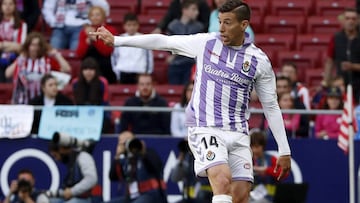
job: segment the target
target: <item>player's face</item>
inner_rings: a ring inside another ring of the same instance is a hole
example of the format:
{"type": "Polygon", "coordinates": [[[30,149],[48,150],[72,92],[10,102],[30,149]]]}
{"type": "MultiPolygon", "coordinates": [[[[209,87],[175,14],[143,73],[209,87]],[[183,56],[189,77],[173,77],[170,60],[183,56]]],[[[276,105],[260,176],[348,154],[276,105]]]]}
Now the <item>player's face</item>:
{"type": "Polygon", "coordinates": [[[239,46],[243,44],[244,38],[244,34],[245,30],[249,23],[246,19],[240,22],[238,20],[235,13],[231,12],[226,12],[222,13],[220,12],[219,14],[220,32],[221,39],[224,44],[224,45],[231,46],[239,46]]]}

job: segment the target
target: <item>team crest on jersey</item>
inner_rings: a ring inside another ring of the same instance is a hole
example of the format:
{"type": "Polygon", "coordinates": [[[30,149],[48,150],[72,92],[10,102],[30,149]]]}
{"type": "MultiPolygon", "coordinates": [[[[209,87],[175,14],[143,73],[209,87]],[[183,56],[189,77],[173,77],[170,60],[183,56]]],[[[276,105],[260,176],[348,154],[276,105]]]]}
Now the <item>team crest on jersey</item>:
{"type": "Polygon", "coordinates": [[[245,169],[250,169],[251,168],[251,164],[249,163],[245,163],[244,166],[245,169]]]}
{"type": "Polygon", "coordinates": [[[209,150],[206,155],[207,160],[211,161],[214,160],[215,156],[215,153],[209,150]]]}
{"type": "Polygon", "coordinates": [[[247,73],[248,72],[249,72],[251,65],[250,67],[250,62],[249,61],[245,61],[242,65],[242,70],[247,73]]]}

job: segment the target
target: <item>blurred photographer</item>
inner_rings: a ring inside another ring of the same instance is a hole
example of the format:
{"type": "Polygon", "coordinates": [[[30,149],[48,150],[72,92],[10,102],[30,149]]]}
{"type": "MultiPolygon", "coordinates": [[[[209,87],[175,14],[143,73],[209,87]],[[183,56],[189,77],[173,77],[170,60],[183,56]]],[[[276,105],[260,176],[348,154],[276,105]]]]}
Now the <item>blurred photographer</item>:
{"type": "Polygon", "coordinates": [[[115,156],[110,171],[109,176],[112,181],[118,181],[121,183],[125,183],[127,191],[125,195],[111,200],[110,202],[123,203],[167,203],[166,194],[166,185],[163,179],[163,167],[162,162],[158,154],[154,150],[147,148],[144,142],[136,137],[130,131],[125,131],[119,135],[115,156]]]}
{"type": "Polygon", "coordinates": [[[35,183],[35,179],[32,172],[27,169],[23,169],[18,172],[17,179],[12,181],[10,186],[10,190],[3,203],[48,203],[49,201],[47,197],[38,190],[37,191],[34,187],[35,183]]]}
{"type": "Polygon", "coordinates": [[[89,154],[89,148],[85,146],[90,146],[91,150],[93,146],[91,145],[87,145],[86,142],[77,139],[64,134],[54,133],[53,139],[50,143],[49,147],[49,151],[51,155],[55,160],[60,161],[67,166],[67,173],[63,181],[61,189],[57,191],[48,191],[47,195],[51,197],[51,202],[81,203],[91,203],[92,200],[91,195],[91,190],[97,183],[98,178],[97,173],[95,162],[91,154],[89,154]]]}
{"type": "Polygon", "coordinates": [[[181,140],[178,144],[179,155],[178,156],[176,165],[172,169],[170,175],[170,179],[174,182],[178,182],[182,181],[183,187],[182,193],[183,199],[177,203],[189,203],[208,202],[212,202],[212,192],[210,184],[207,178],[196,178],[193,168],[194,157],[193,156],[186,140],[181,140]]]}

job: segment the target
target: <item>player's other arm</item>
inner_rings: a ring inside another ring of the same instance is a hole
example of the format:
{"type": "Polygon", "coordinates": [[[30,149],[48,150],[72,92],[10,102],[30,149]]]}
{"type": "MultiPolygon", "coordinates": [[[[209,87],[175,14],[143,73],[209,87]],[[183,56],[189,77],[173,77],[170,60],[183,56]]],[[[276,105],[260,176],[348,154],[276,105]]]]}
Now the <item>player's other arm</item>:
{"type": "Polygon", "coordinates": [[[288,142],[286,135],[284,124],[283,122],[278,122],[283,120],[282,116],[277,100],[276,89],[275,76],[269,61],[260,59],[258,64],[257,71],[255,87],[258,96],[264,110],[264,113],[267,120],[270,128],[277,143],[280,157],[278,158],[277,163],[275,169],[275,174],[279,169],[281,170],[278,179],[285,177],[290,170],[291,151],[288,142]]]}

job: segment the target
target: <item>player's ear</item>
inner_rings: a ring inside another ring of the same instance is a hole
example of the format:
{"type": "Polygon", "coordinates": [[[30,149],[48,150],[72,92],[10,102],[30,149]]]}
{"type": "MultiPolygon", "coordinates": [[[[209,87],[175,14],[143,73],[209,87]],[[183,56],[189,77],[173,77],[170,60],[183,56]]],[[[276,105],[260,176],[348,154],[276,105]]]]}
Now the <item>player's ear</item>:
{"type": "Polygon", "coordinates": [[[247,20],[242,20],[241,23],[242,31],[245,31],[246,29],[249,25],[249,21],[247,20]]]}

